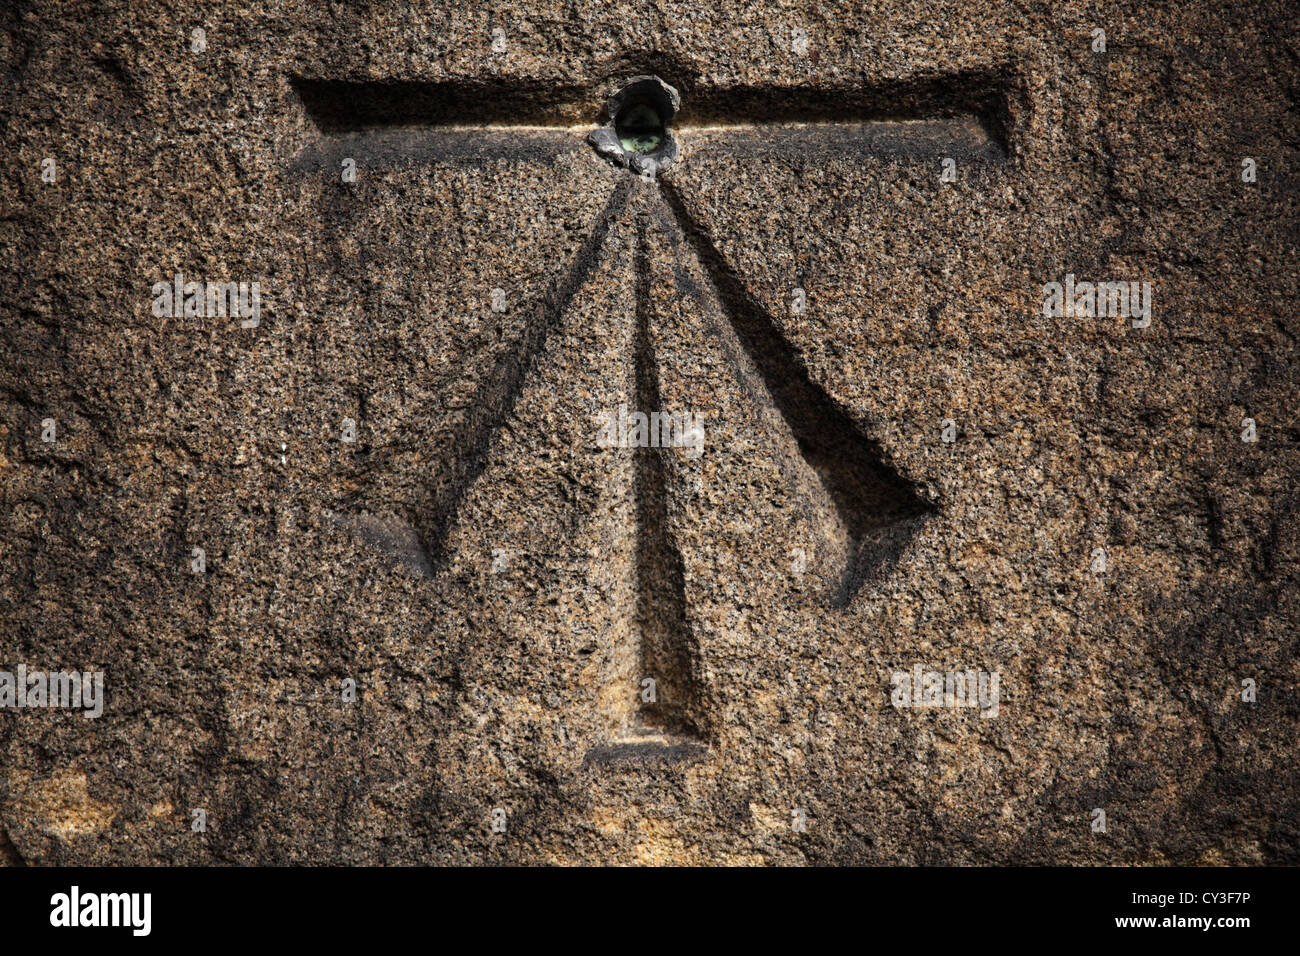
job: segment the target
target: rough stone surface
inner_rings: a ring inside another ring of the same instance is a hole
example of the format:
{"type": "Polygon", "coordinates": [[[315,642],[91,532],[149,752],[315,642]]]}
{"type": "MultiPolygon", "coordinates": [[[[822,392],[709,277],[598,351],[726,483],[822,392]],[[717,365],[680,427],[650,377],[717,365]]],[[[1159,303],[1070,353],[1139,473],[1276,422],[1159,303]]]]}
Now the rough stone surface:
{"type": "Polygon", "coordinates": [[[0,11],[5,86],[0,220],[0,668],[104,670],[106,713],[0,709],[0,863],[1296,863],[1300,857],[1297,739],[1300,386],[1296,357],[1299,10],[1293,3],[902,2],[891,4],[584,2],[554,4],[19,2],[0,11]],[[655,74],[680,91],[679,159],[650,182],[605,160],[584,141],[622,81],[655,74]],[[704,414],[704,455],[598,447],[593,414],[647,399],[704,414]],[[999,715],[892,707],[891,674],[918,666],[1000,674],[999,715]],[[1065,277],[1151,282],[1153,319],[1042,317],[1042,286],[1065,277]],[[151,286],[179,272],[196,281],[260,281],[261,321],[153,314],[151,286]],[[640,706],[641,647],[652,653],[662,699],[640,706]],[[941,182],[942,157],[957,158],[957,181],[941,182]]]}

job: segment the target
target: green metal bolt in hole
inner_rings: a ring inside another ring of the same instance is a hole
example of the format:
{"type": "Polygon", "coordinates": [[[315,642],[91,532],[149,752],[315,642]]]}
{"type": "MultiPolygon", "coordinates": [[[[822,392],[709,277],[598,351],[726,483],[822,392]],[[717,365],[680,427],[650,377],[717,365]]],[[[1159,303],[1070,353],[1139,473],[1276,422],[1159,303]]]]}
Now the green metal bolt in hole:
{"type": "Polygon", "coordinates": [[[630,153],[649,154],[659,149],[664,142],[665,132],[664,122],[659,112],[650,104],[643,102],[634,102],[624,107],[615,119],[615,131],[624,150],[630,153]]]}
{"type": "Polygon", "coordinates": [[[677,158],[679,150],[672,128],[673,118],[680,104],[680,96],[675,89],[654,76],[638,76],[630,79],[609,98],[602,116],[604,124],[589,133],[587,140],[597,153],[617,166],[627,168],[639,175],[654,177],[659,171],[677,158]]]}

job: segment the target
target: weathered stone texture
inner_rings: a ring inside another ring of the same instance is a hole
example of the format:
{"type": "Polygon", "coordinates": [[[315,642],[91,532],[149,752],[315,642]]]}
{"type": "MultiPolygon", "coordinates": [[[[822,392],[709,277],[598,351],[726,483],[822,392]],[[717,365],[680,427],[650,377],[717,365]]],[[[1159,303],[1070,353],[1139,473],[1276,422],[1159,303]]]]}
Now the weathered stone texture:
{"type": "Polygon", "coordinates": [[[1020,2],[507,4],[54,2],[13,2],[0,15],[5,88],[0,220],[0,666],[106,671],[106,714],[0,710],[0,863],[939,863],[1297,862],[1300,395],[1296,341],[1300,9],[1293,4],[1020,2]],[[801,373],[831,400],[896,483],[902,546],[843,601],[833,595],[852,544],[789,421],[804,392],[781,393],[801,373]],[[600,157],[584,140],[621,81],[656,74],[680,91],[680,159],[649,184],[600,157]],[[872,147],[820,137],[792,146],[764,123],[934,116],[985,108],[990,141],[960,153],[956,183],[940,182],[942,141],[890,127],[872,147]],[[651,382],[663,407],[702,410],[708,439],[701,460],[595,447],[592,413],[644,398],[651,382]],[[891,674],[914,667],[999,672],[999,716],[891,707],[891,674]],[[1066,276],[1151,282],[1152,325],[1135,330],[1125,318],[1043,318],[1041,286],[1066,276]],[[178,272],[198,281],[261,281],[262,321],[153,315],[151,287],[178,272]],[[638,640],[661,641],[662,724],[681,759],[603,759],[637,718],[638,640]],[[429,121],[543,128],[456,134],[423,127],[429,121]],[[382,134],[352,128],[367,108],[396,125],[382,134]],[[190,572],[191,548],[206,549],[206,573],[190,572]]]}

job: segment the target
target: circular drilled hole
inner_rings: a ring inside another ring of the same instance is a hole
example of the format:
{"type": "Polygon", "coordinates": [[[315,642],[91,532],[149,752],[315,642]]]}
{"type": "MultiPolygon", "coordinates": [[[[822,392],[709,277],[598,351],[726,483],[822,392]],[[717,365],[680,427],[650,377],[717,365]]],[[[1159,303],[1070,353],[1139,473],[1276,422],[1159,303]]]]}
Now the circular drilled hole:
{"type": "Polygon", "coordinates": [[[658,159],[675,155],[672,139],[671,126],[676,104],[676,92],[656,77],[639,77],[628,83],[614,95],[610,104],[614,134],[626,155],[658,159]]]}
{"type": "Polygon", "coordinates": [[[666,138],[666,125],[660,110],[653,104],[644,100],[625,104],[615,118],[615,132],[625,152],[646,155],[654,153],[662,147],[666,138]]]}

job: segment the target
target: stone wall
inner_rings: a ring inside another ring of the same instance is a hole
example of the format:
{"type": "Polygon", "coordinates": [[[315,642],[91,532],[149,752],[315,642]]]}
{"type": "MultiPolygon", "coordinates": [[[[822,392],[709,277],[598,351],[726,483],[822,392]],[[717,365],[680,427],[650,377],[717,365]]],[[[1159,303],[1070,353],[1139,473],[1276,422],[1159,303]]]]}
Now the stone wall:
{"type": "Polygon", "coordinates": [[[1106,3],[682,4],[132,3],[13,2],[0,15],[4,76],[0,349],[0,671],[104,673],[103,716],[57,707],[0,708],[0,863],[1296,863],[1298,596],[1297,156],[1300,11],[1291,3],[1106,3]],[[613,96],[636,76],[656,76],[680,98],[657,103],[679,155],[642,175],[589,143],[613,96]],[[1044,314],[1051,287],[1068,281],[1146,287],[1151,314],[1044,314]],[[695,415],[674,447],[644,447],[620,410],[695,415]],[[929,672],[977,677],[975,706],[925,706],[929,672]],[[245,311],[234,301],[188,283],[245,283],[245,311]]]}

